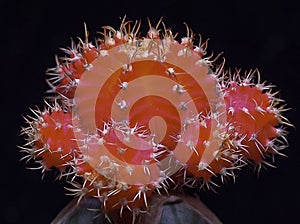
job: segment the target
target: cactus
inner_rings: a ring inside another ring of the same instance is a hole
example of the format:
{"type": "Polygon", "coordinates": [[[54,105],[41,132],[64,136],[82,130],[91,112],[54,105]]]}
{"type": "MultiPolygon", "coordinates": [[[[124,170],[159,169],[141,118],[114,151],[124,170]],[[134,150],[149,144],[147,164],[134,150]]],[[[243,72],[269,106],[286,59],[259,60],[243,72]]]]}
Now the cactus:
{"type": "Polygon", "coordinates": [[[249,72],[246,76],[242,78],[238,75],[231,76],[226,83],[223,83],[223,90],[227,108],[229,121],[235,126],[236,134],[242,136],[241,144],[244,145],[244,149],[242,153],[244,158],[255,164],[259,171],[263,165],[272,166],[276,154],[282,155],[282,149],[286,148],[288,144],[286,137],[286,125],[290,127],[290,123],[286,118],[282,116],[282,112],[285,110],[284,106],[280,106],[282,100],[275,97],[276,93],[272,93],[272,86],[260,83],[260,76],[257,70],[249,72]],[[257,83],[253,82],[252,79],[257,74],[258,79],[257,83]]]}
{"type": "Polygon", "coordinates": [[[263,165],[273,166],[274,155],[283,155],[282,150],[287,147],[286,130],[290,123],[281,113],[286,109],[272,91],[272,86],[260,82],[260,76],[257,70],[241,75],[239,70],[232,74],[224,69],[224,62],[217,64],[218,57],[206,56],[207,42],[202,42],[201,37],[197,39],[190,28],[186,25],[187,35],[179,41],[160,19],[155,28],[149,20],[149,30],[145,37],[138,37],[141,22],[137,21],[133,24],[124,18],[118,31],[108,25],[103,28],[102,36],[92,44],[85,24],[85,40],[79,39],[78,43],[72,40],[71,47],[62,49],[65,55],[56,59],[56,66],[47,70],[49,89],[50,94],[43,110],[38,109],[32,110],[34,116],[25,117],[27,125],[22,130],[27,142],[21,148],[25,155],[22,159],[32,160],[43,173],[52,168],[60,170],[59,178],[65,178],[69,184],[66,188],[69,194],[78,197],[77,204],[84,198],[89,196],[97,199],[101,205],[101,210],[109,220],[115,212],[125,220],[130,219],[134,224],[138,217],[149,210],[152,196],[182,192],[183,187],[196,187],[213,189],[218,185],[216,178],[223,182],[230,177],[235,179],[234,171],[250,163],[255,164],[259,171],[263,165]]]}

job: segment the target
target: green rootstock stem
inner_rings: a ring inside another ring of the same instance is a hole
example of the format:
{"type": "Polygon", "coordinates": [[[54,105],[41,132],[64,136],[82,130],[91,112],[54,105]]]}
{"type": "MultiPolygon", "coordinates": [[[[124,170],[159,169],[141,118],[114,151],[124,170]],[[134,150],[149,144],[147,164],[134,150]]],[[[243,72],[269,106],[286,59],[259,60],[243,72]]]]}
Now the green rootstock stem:
{"type": "MultiPolygon", "coordinates": [[[[220,220],[197,198],[184,195],[177,196],[179,195],[159,196],[158,195],[153,197],[149,205],[149,212],[141,215],[136,218],[134,224],[183,224],[181,223],[190,224],[221,224],[220,220]]],[[[98,200],[90,197],[84,197],[77,206],[77,199],[72,200],[58,215],[50,224],[106,224],[110,223],[105,217],[105,215],[99,211],[100,207],[98,200]]],[[[111,223],[116,224],[132,224],[132,218],[127,219],[126,211],[121,219],[118,214],[110,214],[111,223]]],[[[131,213],[128,217],[132,217],[131,213]]]]}

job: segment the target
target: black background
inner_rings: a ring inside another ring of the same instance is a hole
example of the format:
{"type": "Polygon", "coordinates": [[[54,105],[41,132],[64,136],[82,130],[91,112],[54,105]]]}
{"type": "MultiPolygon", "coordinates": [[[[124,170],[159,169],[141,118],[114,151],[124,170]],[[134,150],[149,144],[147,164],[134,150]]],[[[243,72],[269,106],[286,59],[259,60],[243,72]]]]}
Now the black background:
{"type": "Polygon", "coordinates": [[[144,35],[148,28],[147,17],[155,24],[163,15],[165,24],[181,37],[185,36],[185,21],[195,33],[200,33],[205,39],[210,38],[209,51],[216,54],[223,51],[226,59],[226,68],[259,69],[263,79],[276,85],[280,95],[293,110],[284,113],[297,128],[290,130],[289,141],[291,146],[284,151],[290,158],[278,158],[275,165],[279,168],[264,170],[259,177],[250,169],[242,169],[235,184],[231,183],[222,186],[217,193],[202,191],[200,195],[206,204],[225,224],[252,223],[300,223],[299,210],[300,197],[298,180],[300,170],[299,145],[296,130],[299,125],[299,58],[299,43],[300,11],[295,1],[288,0],[282,1],[183,1],[162,0],[158,2],[153,0],[141,1],[126,1],[120,2],[112,0],[96,1],[18,1],[1,1],[1,82],[1,155],[0,160],[1,174],[0,197],[2,207],[0,211],[0,223],[49,223],[72,197],[66,196],[63,183],[55,181],[49,172],[42,181],[39,172],[26,170],[24,163],[18,162],[21,157],[16,146],[24,142],[18,134],[23,123],[22,115],[30,114],[28,107],[42,106],[44,93],[47,89],[44,75],[46,68],[55,66],[54,55],[60,53],[59,48],[69,46],[71,37],[84,37],[83,25],[85,21],[92,36],[104,25],[119,27],[121,17],[125,15],[131,20],[142,19],[144,35]]]}

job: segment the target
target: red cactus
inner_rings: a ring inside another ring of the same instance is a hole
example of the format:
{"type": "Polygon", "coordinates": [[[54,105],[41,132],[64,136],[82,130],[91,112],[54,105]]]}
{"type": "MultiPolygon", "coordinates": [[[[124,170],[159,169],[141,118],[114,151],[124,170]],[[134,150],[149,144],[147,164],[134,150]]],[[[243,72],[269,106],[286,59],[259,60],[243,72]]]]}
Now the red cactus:
{"type": "Polygon", "coordinates": [[[133,211],[134,216],[146,209],[152,194],[170,191],[171,187],[186,185],[193,186],[198,183],[203,186],[217,185],[212,181],[212,176],[220,176],[222,181],[229,176],[235,177],[234,170],[244,165],[248,159],[260,165],[270,164],[262,158],[279,153],[285,146],[279,138],[286,140],[284,128],[277,125],[289,124],[281,114],[282,108],[275,108],[280,101],[275,99],[269,87],[259,83],[251,83],[253,72],[242,80],[239,74],[228,76],[222,73],[223,63],[213,73],[215,60],[205,57],[207,42],[194,46],[194,36],[187,26],[187,37],[182,38],[181,43],[177,42],[169,29],[158,30],[161,20],[154,29],[150,24],[150,29],[145,38],[137,38],[140,25],[137,21],[131,30],[130,23],[123,21],[119,30],[104,26],[103,37],[94,44],[88,42],[88,32],[84,41],[80,40],[78,46],[72,40],[72,47],[63,50],[68,56],[56,60],[58,66],[48,70],[49,83],[56,100],[54,105],[43,112],[35,111],[37,118],[27,120],[29,127],[22,129],[29,139],[23,150],[30,154],[23,158],[40,158],[39,162],[44,170],[54,166],[67,176],[72,188],[67,188],[71,194],[81,198],[87,195],[95,197],[101,201],[104,212],[109,213],[116,210],[122,215],[124,210],[133,211]]]}
{"type": "Polygon", "coordinates": [[[274,166],[266,160],[265,157],[272,157],[276,154],[284,155],[280,152],[286,147],[287,143],[285,136],[286,132],[283,126],[278,126],[286,124],[290,125],[288,121],[281,114],[284,109],[281,107],[275,107],[283,100],[277,99],[271,91],[271,86],[266,86],[258,80],[258,84],[251,81],[257,72],[257,70],[249,72],[243,79],[237,74],[232,78],[229,79],[223,87],[223,90],[227,109],[228,119],[235,127],[235,135],[241,136],[242,141],[240,142],[243,156],[258,165],[259,170],[263,164],[264,165],[274,166]]]}
{"type": "Polygon", "coordinates": [[[42,112],[39,110],[34,111],[36,118],[32,121],[27,120],[30,126],[22,131],[27,134],[31,145],[33,145],[33,149],[28,148],[24,148],[25,151],[29,153],[32,158],[41,158],[43,159],[38,161],[43,169],[43,171],[47,170],[53,167],[55,167],[63,171],[70,166],[70,162],[74,159],[74,157],[77,152],[77,144],[75,140],[73,125],[74,125],[74,121],[72,117],[72,113],[68,111],[64,111],[56,102],[55,105],[50,107],[46,110],[42,112]]]}

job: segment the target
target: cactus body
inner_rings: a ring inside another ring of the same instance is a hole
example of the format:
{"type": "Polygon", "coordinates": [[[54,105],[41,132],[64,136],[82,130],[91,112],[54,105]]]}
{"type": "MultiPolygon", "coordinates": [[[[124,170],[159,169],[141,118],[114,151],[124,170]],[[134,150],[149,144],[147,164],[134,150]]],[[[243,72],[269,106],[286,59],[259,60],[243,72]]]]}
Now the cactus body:
{"type": "Polygon", "coordinates": [[[286,132],[282,126],[289,124],[281,114],[283,108],[278,106],[280,102],[272,93],[270,87],[260,83],[254,84],[252,80],[253,73],[242,78],[238,73],[230,77],[223,69],[223,63],[216,67],[215,59],[205,56],[208,42],[194,44],[195,38],[191,30],[187,27],[187,36],[178,41],[160,20],[155,28],[151,26],[145,37],[138,37],[140,23],[136,22],[133,27],[123,20],[119,30],[104,26],[103,36],[94,43],[89,42],[87,30],[85,40],[79,39],[79,43],[72,42],[71,47],[62,50],[66,55],[61,58],[56,58],[57,66],[46,71],[49,76],[48,82],[51,87],[53,102],[48,102],[45,111],[35,110],[36,118],[27,118],[28,127],[23,129],[28,138],[28,142],[22,149],[28,153],[24,158],[32,158],[39,164],[44,172],[53,167],[58,168],[70,184],[67,188],[70,194],[78,197],[78,202],[85,196],[96,197],[101,203],[102,209],[108,216],[112,212],[119,211],[119,215],[130,212],[134,218],[148,210],[148,204],[152,194],[162,194],[186,186],[212,187],[217,186],[212,177],[219,177],[223,182],[226,177],[235,177],[234,170],[241,168],[249,160],[259,165],[270,164],[263,158],[281,154],[282,149],[286,147],[286,132]],[[158,29],[159,24],[163,24],[163,30],[158,29]]]}

